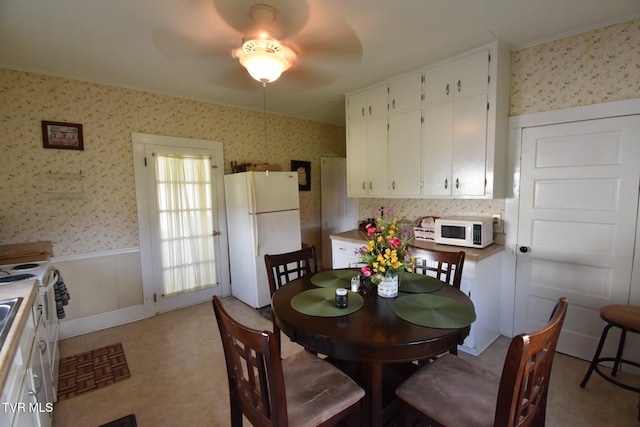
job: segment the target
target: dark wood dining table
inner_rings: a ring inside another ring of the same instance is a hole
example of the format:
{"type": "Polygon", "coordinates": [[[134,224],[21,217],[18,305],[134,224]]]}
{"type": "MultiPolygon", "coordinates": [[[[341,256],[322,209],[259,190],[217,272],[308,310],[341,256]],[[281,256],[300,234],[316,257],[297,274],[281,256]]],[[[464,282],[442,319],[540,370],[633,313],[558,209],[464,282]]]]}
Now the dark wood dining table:
{"type": "MultiPolygon", "coordinates": [[[[422,326],[404,320],[396,315],[391,307],[395,299],[379,297],[375,291],[363,295],[364,301],[362,308],[347,315],[332,317],[322,317],[304,314],[292,307],[291,300],[297,295],[305,291],[317,288],[311,281],[311,277],[307,276],[291,281],[277,290],[272,297],[272,309],[279,327],[291,340],[298,343],[307,349],[335,360],[349,362],[356,365],[360,372],[357,379],[366,392],[363,414],[365,425],[382,426],[385,418],[383,398],[384,387],[383,370],[390,366],[416,366],[413,362],[433,357],[462,342],[470,332],[470,326],[453,329],[441,329],[422,326]]],[[[441,288],[431,294],[456,300],[473,308],[473,304],[467,295],[450,285],[444,284],[441,288]]],[[[398,298],[406,293],[400,292],[398,298]]]]}

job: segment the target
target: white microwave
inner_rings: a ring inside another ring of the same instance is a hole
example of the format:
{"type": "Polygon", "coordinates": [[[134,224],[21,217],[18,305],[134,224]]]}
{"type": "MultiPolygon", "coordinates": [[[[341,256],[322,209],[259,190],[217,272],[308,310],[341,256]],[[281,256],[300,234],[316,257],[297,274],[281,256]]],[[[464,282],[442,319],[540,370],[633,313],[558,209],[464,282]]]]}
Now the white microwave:
{"type": "Polygon", "coordinates": [[[493,218],[489,217],[461,216],[453,216],[451,217],[436,218],[435,223],[435,243],[466,247],[483,248],[487,246],[493,242],[493,218]]]}

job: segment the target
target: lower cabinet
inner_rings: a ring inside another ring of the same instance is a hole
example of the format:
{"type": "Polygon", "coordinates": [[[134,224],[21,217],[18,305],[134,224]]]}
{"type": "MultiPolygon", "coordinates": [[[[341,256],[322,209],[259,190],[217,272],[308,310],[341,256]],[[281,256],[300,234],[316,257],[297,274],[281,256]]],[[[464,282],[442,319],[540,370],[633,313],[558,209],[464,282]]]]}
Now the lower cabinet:
{"type": "Polygon", "coordinates": [[[48,395],[48,385],[51,381],[51,370],[48,366],[46,358],[43,358],[43,340],[39,338],[37,325],[41,323],[41,309],[36,301],[22,335],[17,352],[2,393],[2,401],[3,409],[0,413],[0,425],[4,426],[25,427],[50,427],[52,423],[53,402],[48,395]]]}
{"type": "MultiPolygon", "coordinates": [[[[501,272],[503,253],[499,252],[477,262],[465,260],[460,290],[469,296],[475,306],[476,320],[471,326],[470,334],[457,349],[473,355],[479,355],[500,336],[500,302],[501,272]]],[[[419,259],[421,250],[414,247],[412,254],[419,259]]]]}
{"type": "Polygon", "coordinates": [[[340,239],[331,239],[332,251],[332,268],[335,269],[357,267],[360,263],[360,257],[357,252],[363,243],[357,243],[340,239]]]}

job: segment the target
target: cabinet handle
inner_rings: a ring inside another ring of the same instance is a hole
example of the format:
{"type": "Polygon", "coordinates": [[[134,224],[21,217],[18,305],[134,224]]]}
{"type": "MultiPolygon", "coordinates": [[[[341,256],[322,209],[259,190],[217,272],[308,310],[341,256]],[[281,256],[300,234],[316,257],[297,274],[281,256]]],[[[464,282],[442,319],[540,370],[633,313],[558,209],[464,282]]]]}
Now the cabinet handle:
{"type": "Polygon", "coordinates": [[[461,91],[461,82],[459,79],[457,83],[457,88],[459,94],[461,91]]]}
{"type": "Polygon", "coordinates": [[[29,391],[29,394],[34,396],[38,394],[42,388],[43,384],[43,382],[37,374],[32,374],[34,380],[34,384],[36,389],[35,391],[29,391]],[[36,381],[37,380],[38,381],[38,385],[36,385],[36,381]]]}
{"type": "Polygon", "coordinates": [[[444,186],[445,189],[449,188],[448,187],[448,179],[445,179],[444,186]]]}
{"type": "Polygon", "coordinates": [[[362,117],[365,117],[365,107],[362,107],[361,113],[362,117]]]}
{"type": "Polygon", "coordinates": [[[450,85],[451,84],[447,83],[446,88],[446,95],[448,96],[450,92],[450,85]]]}
{"type": "Polygon", "coordinates": [[[392,181],[392,189],[395,190],[395,181],[392,181]]]}
{"type": "Polygon", "coordinates": [[[44,354],[46,352],[47,348],[47,343],[44,339],[40,338],[39,337],[40,348],[41,354],[44,354]]]}
{"type": "Polygon", "coordinates": [[[372,190],[372,182],[370,182],[369,185],[369,190],[372,190]]]}
{"type": "Polygon", "coordinates": [[[369,110],[368,108],[369,112],[369,115],[372,115],[372,106],[369,106],[369,110]]]}
{"type": "Polygon", "coordinates": [[[392,101],[392,108],[395,109],[396,103],[394,98],[392,101]]]}
{"type": "Polygon", "coordinates": [[[457,177],[455,185],[456,189],[459,189],[459,180],[457,177]]]}
{"type": "Polygon", "coordinates": [[[362,186],[362,190],[365,190],[366,188],[366,184],[363,180],[362,186]]]}

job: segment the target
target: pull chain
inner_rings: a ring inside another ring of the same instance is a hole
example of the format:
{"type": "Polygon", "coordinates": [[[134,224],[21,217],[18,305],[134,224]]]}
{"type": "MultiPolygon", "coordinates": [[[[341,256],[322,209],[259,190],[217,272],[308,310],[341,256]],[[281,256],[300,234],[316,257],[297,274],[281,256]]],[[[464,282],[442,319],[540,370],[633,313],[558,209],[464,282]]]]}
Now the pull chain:
{"type": "Polygon", "coordinates": [[[267,123],[266,102],[266,84],[267,83],[263,82],[263,102],[264,122],[264,126],[265,148],[265,164],[268,164],[268,148],[267,127],[267,123]]]}

